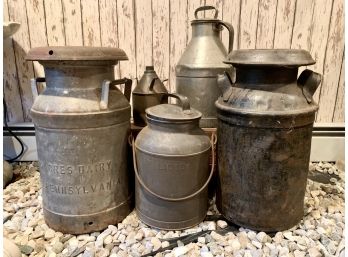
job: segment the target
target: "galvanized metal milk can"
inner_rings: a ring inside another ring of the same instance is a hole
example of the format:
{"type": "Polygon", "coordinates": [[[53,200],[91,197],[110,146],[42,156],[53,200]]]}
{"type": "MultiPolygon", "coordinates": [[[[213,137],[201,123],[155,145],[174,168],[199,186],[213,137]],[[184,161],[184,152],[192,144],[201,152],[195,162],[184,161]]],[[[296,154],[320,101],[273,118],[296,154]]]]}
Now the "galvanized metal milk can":
{"type": "Polygon", "coordinates": [[[133,120],[135,126],[146,126],[146,115],[145,110],[149,107],[164,103],[168,103],[168,100],[166,96],[168,92],[163,83],[158,77],[155,71],[153,66],[146,66],[146,69],[143,75],[137,85],[134,89],[132,93],[133,120]]]}
{"type": "Polygon", "coordinates": [[[297,79],[298,67],[310,65],[316,63],[307,51],[301,50],[238,50],[231,53],[225,62],[233,65],[236,69],[236,80],[233,84],[227,73],[218,77],[218,82],[222,89],[223,94],[216,103],[218,114],[218,153],[219,177],[217,197],[217,206],[221,213],[229,220],[239,225],[256,230],[269,231],[276,231],[290,228],[298,223],[302,219],[304,211],[304,200],[309,162],[313,124],[318,106],[311,98],[322,80],[320,75],[310,70],[304,70],[297,79]]]}
{"type": "Polygon", "coordinates": [[[187,98],[176,94],[167,94],[178,99],[181,106],[166,104],[157,105],[146,110],[147,126],[138,135],[133,145],[133,156],[136,179],[135,189],[136,203],[136,211],[140,219],[145,223],[156,228],[174,230],[184,229],[196,225],[205,218],[208,207],[208,190],[207,186],[213,174],[213,167],[209,172],[209,157],[211,150],[211,144],[209,138],[199,126],[199,121],[201,113],[191,108],[187,98]]]}
{"type": "Polygon", "coordinates": [[[110,224],[114,224],[126,217],[131,210],[131,193],[128,183],[127,152],[127,141],[130,130],[130,118],[131,110],[129,102],[132,81],[127,79],[114,80],[114,67],[119,61],[128,59],[123,50],[115,48],[91,47],[41,47],[31,49],[26,58],[27,60],[38,61],[44,66],[45,74],[45,79],[33,79],[32,84],[36,98],[31,110],[31,116],[35,126],[41,179],[44,217],[47,224],[53,229],[67,233],[78,234],[101,230],[110,224]],[[38,97],[35,82],[46,80],[46,88],[38,97]],[[126,97],[114,85],[125,83],[126,97]]]}
{"type": "Polygon", "coordinates": [[[195,9],[195,20],[191,21],[192,31],[192,38],[180,59],[176,67],[176,92],[189,98],[191,106],[202,113],[202,118],[200,122],[200,127],[216,127],[217,125],[215,102],[220,95],[220,91],[217,85],[216,78],[217,74],[227,71],[232,75],[233,68],[223,63],[228,52],[232,52],[234,32],[232,25],[226,22],[217,19],[218,11],[212,6],[203,6],[195,9]],[[221,32],[223,27],[227,28],[229,32],[229,46],[227,52],[221,40],[221,32]],[[214,18],[198,18],[198,13],[207,10],[215,10],[214,18]]]}

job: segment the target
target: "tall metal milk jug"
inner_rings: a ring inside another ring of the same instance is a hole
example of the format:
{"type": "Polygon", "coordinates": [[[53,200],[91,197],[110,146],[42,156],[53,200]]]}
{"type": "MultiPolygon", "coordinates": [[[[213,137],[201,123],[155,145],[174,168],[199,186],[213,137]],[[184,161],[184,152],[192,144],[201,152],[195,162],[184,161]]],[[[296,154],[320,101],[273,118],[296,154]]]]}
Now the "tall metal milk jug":
{"type": "Polygon", "coordinates": [[[42,47],[31,49],[25,59],[37,61],[44,66],[45,78],[32,79],[33,93],[36,97],[31,110],[31,116],[35,125],[38,154],[40,165],[44,217],[46,222],[51,228],[65,233],[78,234],[101,230],[110,225],[121,221],[131,210],[131,193],[128,183],[127,154],[127,141],[130,129],[130,119],[131,111],[129,100],[131,89],[131,80],[126,79],[114,80],[114,67],[119,61],[128,59],[123,50],[115,48],[91,47],[42,47]],[[46,89],[38,96],[35,85],[38,81],[46,81],[46,89]],[[127,96],[123,95],[114,85],[125,83],[127,96]]]}
{"type": "Polygon", "coordinates": [[[226,22],[217,19],[218,11],[212,6],[203,6],[195,9],[195,20],[191,21],[192,31],[192,38],[180,59],[176,67],[176,92],[188,97],[192,107],[201,112],[202,116],[200,123],[200,127],[217,127],[215,102],[221,94],[216,81],[217,74],[227,71],[232,75],[233,69],[232,67],[223,63],[227,55],[227,52],[220,38],[223,27],[227,27],[229,34],[229,43],[228,52],[232,52],[234,32],[232,25],[226,22]],[[215,10],[214,18],[198,18],[198,13],[207,10],[215,10]]]}
{"type": "Polygon", "coordinates": [[[295,225],[302,219],[304,210],[304,202],[310,154],[313,124],[318,107],[312,97],[321,81],[321,75],[310,70],[304,70],[298,78],[298,67],[316,63],[307,51],[301,50],[282,50],[240,50],[234,51],[228,56],[226,63],[232,64],[236,69],[236,80],[233,84],[227,74],[218,76],[218,82],[224,94],[216,102],[218,117],[218,158],[219,174],[217,196],[217,207],[226,218],[234,223],[252,229],[266,231],[274,231],[288,229],[295,225]]]}

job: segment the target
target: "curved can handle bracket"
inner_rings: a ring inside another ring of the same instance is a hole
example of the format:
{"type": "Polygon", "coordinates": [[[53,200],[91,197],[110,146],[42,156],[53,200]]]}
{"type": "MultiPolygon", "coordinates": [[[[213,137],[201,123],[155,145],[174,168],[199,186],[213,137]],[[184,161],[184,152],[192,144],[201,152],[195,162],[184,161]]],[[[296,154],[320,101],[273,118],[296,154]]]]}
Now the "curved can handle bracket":
{"type": "Polygon", "coordinates": [[[307,69],[302,72],[297,80],[298,84],[302,86],[302,92],[308,103],[312,103],[313,101],[313,96],[314,94],[321,82],[322,77],[323,76],[318,73],[312,71],[312,70],[307,69]]]}

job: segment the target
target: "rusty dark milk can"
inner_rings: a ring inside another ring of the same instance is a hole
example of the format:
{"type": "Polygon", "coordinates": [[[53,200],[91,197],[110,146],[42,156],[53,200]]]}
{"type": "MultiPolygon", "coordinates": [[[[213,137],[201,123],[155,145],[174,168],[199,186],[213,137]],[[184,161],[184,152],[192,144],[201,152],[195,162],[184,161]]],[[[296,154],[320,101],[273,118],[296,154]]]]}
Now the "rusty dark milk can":
{"type": "Polygon", "coordinates": [[[202,113],[202,118],[199,125],[204,128],[216,127],[217,123],[215,103],[220,94],[216,79],[217,74],[227,71],[231,74],[233,73],[233,68],[223,62],[229,52],[232,51],[233,45],[234,31],[232,25],[226,22],[217,19],[218,15],[218,11],[212,6],[203,6],[195,9],[195,19],[191,22],[192,30],[192,38],[180,59],[176,67],[176,92],[189,98],[191,106],[202,113]],[[227,52],[220,38],[223,27],[227,28],[229,35],[229,44],[227,52]],[[207,10],[214,10],[215,14],[213,18],[198,18],[198,13],[207,10]]]}
{"type": "Polygon", "coordinates": [[[209,172],[209,157],[211,150],[211,144],[209,138],[199,126],[200,112],[190,108],[188,98],[177,94],[167,94],[179,100],[180,106],[168,104],[162,104],[146,109],[147,125],[138,135],[133,145],[133,156],[136,178],[135,192],[136,202],[136,211],[140,219],[145,223],[156,228],[177,230],[187,228],[195,225],[202,221],[206,215],[208,204],[208,190],[207,186],[213,174],[213,169],[209,172]]]}
{"type": "Polygon", "coordinates": [[[127,140],[130,129],[130,118],[131,110],[129,102],[132,81],[127,79],[114,80],[114,67],[119,61],[128,59],[123,50],[114,48],[90,47],[42,47],[31,49],[26,58],[27,60],[38,61],[44,66],[45,78],[32,79],[32,84],[35,100],[31,110],[31,116],[35,125],[42,189],[44,217],[47,224],[53,229],[67,233],[78,234],[101,230],[110,224],[114,224],[122,220],[130,211],[131,192],[128,186],[127,153],[127,140]],[[46,88],[38,97],[35,82],[46,80],[46,88]],[[114,85],[125,83],[126,97],[114,85]]]}
{"type": "Polygon", "coordinates": [[[168,92],[163,83],[159,78],[156,73],[153,66],[146,66],[146,69],[143,75],[137,85],[134,89],[132,93],[133,120],[135,126],[146,126],[146,115],[145,110],[150,107],[160,104],[167,103],[168,101],[166,95],[168,92]]]}
{"type": "Polygon", "coordinates": [[[251,229],[267,231],[276,231],[290,228],[298,223],[302,219],[304,211],[304,200],[309,162],[313,124],[318,107],[312,97],[320,83],[321,75],[310,70],[304,70],[297,80],[298,67],[316,63],[307,51],[301,50],[238,50],[232,52],[224,63],[232,64],[236,69],[236,80],[233,84],[227,73],[218,77],[218,82],[224,94],[216,102],[218,117],[218,153],[219,175],[217,198],[217,206],[220,211],[228,220],[251,229]]]}

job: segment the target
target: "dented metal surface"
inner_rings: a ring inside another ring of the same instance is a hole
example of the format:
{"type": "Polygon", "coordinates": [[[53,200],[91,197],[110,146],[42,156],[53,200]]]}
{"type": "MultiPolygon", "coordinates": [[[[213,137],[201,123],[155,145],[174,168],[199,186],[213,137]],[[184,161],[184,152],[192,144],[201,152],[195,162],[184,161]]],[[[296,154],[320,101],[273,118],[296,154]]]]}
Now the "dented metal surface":
{"type": "Polygon", "coordinates": [[[321,80],[321,75],[305,69],[297,80],[298,67],[315,63],[307,51],[299,50],[239,50],[231,53],[226,61],[236,67],[236,82],[232,82],[228,74],[218,75],[218,82],[223,94],[216,103],[218,115],[218,160],[219,172],[217,196],[217,206],[221,213],[230,221],[248,228],[265,231],[276,231],[291,228],[303,218],[304,198],[308,171],[313,123],[318,106],[313,102],[312,97],[321,80]]]}
{"type": "Polygon", "coordinates": [[[51,228],[65,233],[78,234],[101,230],[109,225],[119,222],[131,211],[131,190],[129,184],[129,179],[127,153],[127,141],[130,130],[130,115],[131,109],[128,101],[130,94],[131,80],[126,79],[114,80],[114,65],[120,60],[128,59],[121,49],[107,48],[81,47],[45,47],[30,50],[26,59],[39,61],[44,67],[45,71],[46,88],[41,94],[37,96],[31,110],[31,115],[35,126],[39,160],[40,164],[44,217],[46,222],[51,228]],[[127,95],[123,95],[114,85],[125,82],[127,95]]]}

